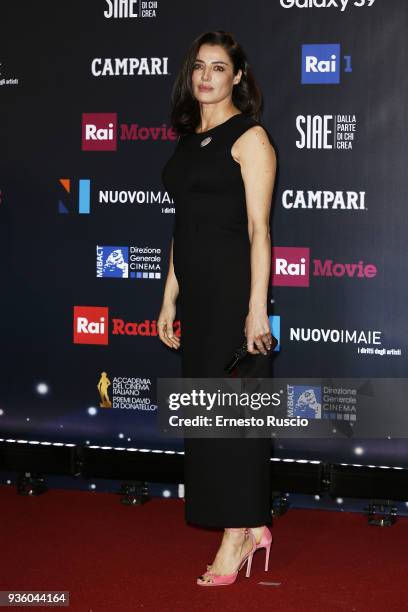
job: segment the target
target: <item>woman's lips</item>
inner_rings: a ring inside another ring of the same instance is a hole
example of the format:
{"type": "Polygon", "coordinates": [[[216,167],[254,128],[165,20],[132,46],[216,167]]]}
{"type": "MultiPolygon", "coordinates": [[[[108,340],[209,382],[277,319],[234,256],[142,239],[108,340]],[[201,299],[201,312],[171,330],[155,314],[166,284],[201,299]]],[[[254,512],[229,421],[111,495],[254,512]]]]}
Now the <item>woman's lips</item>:
{"type": "Polygon", "coordinates": [[[214,88],[212,87],[208,87],[200,85],[199,87],[198,87],[200,91],[210,91],[214,88]]]}

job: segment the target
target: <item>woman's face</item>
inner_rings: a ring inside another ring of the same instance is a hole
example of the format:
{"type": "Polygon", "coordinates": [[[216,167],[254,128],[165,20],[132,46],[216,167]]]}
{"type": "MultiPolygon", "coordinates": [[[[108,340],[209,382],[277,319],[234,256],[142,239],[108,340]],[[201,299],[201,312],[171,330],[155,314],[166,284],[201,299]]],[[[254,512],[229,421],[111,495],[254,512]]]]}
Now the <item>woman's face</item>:
{"type": "Polygon", "coordinates": [[[239,83],[241,76],[241,69],[234,77],[233,70],[233,65],[227,53],[222,46],[216,45],[203,44],[199,50],[193,66],[192,77],[192,87],[194,97],[201,103],[216,103],[226,98],[231,98],[234,84],[239,83]]]}

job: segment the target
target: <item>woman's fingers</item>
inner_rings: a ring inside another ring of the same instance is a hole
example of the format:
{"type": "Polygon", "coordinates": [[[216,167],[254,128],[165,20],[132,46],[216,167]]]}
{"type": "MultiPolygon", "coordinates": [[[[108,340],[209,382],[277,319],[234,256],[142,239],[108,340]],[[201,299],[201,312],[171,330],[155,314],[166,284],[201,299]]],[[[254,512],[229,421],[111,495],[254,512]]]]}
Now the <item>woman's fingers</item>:
{"type": "Polygon", "coordinates": [[[247,339],[247,345],[249,353],[256,354],[260,353],[267,354],[267,352],[270,348],[272,343],[272,339],[271,332],[267,332],[247,339]]]}
{"type": "Polygon", "coordinates": [[[166,324],[163,320],[158,320],[157,325],[158,334],[161,341],[168,346],[170,346],[169,341],[165,334],[166,324]]]}
{"type": "Polygon", "coordinates": [[[259,353],[259,349],[258,351],[257,348],[254,337],[247,337],[247,351],[252,354],[257,354],[259,353]]]}
{"type": "Polygon", "coordinates": [[[175,336],[173,329],[173,322],[163,320],[159,320],[157,324],[159,337],[165,344],[171,348],[179,348],[180,344],[180,339],[175,336]]]}
{"type": "Polygon", "coordinates": [[[173,335],[169,336],[169,335],[167,336],[170,343],[170,346],[173,348],[178,348],[180,344],[180,339],[175,336],[173,332],[173,335]]]}
{"type": "Polygon", "coordinates": [[[256,337],[255,339],[255,343],[258,350],[260,352],[264,354],[266,354],[266,350],[261,337],[256,337]]]}
{"type": "Polygon", "coordinates": [[[270,331],[262,335],[263,342],[266,348],[266,350],[270,350],[270,349],[272,345],[272,335],[271,331],[270,331]]]}
{"type": "Polygon", "coordinates": [[[178,348],[180,343],[180,342],[179,338],[174,334],[173,325],[172,321],[170,325],[169,322],[166,326],[165,333],[173,348],[178,348]]]}

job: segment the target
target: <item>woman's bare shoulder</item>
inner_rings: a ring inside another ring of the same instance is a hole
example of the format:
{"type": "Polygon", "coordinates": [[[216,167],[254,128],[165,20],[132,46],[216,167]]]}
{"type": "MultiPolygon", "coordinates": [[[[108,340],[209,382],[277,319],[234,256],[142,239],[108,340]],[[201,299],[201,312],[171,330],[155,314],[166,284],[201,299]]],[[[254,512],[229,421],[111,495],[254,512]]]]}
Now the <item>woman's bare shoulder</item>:
{"type": "Polygon", "coordinates": [[[267,130],[261,124],[257,124],[250,127],[238,137],[234,144],[231,151],[234,158],[238,161],[242,159],[247,159],[249,160],[261,157],[275,157],[276,153],[267,130]]]}

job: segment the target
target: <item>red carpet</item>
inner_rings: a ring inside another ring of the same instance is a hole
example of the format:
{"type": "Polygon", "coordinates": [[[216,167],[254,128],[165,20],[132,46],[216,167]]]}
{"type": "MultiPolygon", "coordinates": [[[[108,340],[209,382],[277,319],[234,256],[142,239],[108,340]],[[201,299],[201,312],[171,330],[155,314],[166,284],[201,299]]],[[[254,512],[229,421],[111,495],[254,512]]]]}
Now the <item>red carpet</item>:
{"type": "Polygon", "coordinates": [[[0,501],[2,510],[0,590],[70,590],[71,604],[68,610],[90,612],[146,610],[150,611],[181,610],[275,610],[281,612],[344,612],[401,612],[408,609],[408,563],[407,559],[408,523],[403,517],[391,528],[369,527],[365,517],[358,514],[294,509],[274,521],[274,541],[272,545],[269,572],[263,572],[264,550],[257,552],[254,558],[251,577],[246,579],[242,570],[235,585],[205,588],[196,585],[195,580],[215,554],[221,532],[186,526],[183,517],[183,501],[175,499],[154,499],[140,507],[126,507],[120,503],[120,497],[112,494],[54,490],[36,498],[19,497],[14,486],[0,486],[0,501]],[[263,586],[262,581],[275,583],[263,586]]]}

